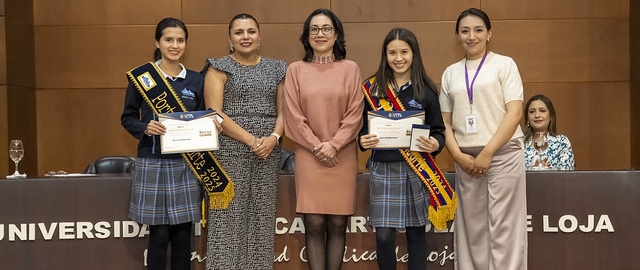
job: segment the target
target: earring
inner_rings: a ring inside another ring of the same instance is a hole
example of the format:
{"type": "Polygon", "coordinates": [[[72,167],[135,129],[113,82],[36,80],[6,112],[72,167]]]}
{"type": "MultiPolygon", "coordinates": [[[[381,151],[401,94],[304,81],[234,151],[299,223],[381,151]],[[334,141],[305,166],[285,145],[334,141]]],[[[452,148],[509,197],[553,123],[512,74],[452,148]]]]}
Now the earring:
{"type": "Polygon", "coordinates": [[[232,44],[229,44],[229,51],[233,53],[235,50],[232,44]]]}
{"type": "Polygon", "coordinates": [[[487,41],[488,43],[490,40],[490,38],[488,38],[487,41]]]}

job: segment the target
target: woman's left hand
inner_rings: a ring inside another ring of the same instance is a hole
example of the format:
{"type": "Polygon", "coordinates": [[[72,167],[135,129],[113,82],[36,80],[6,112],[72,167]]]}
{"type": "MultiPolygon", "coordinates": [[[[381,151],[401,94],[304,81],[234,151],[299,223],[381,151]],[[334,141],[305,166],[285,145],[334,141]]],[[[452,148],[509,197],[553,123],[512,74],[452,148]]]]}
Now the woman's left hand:
{"type": "Polygon", "coordinates": [[[217,120],[214,119],[213,121],[215,125],[218,132],[218,135],[222,133],[223,132],[223,128],[221,123],[217,120]]]}
{"type": "Polygon", "coordinates": [[[419,136],[417,140],[418,142],[417,146],[420,148],[421,152],[425,152],[432,153],[438,150],[439,148],[439,142],[433,137],[431,137],[419,136]]]}
{"type": "Polygon", "coordinates": [[[540,158],[536,157],[534,160],[534,164],[533,167],[545,167],[549,168],[553,167],[551,165],[548,161],[548,157],[540,158]]]}
{"type": "Polygon", "coordinates": [[[314,148],[313,152],[316,158],[323,164],[328,167],[334,167],[338,164],[337,157],[337,149],[327,142],[322,142],[314,148]]]}
{"type": "Polygon", "coordinates": [[[482,152],[475,158],[474,165],[474,167],[472,171],[472,177],[477,178],[481,178],[486,176],[491,163],[492,156],[488,156],[482,152]]]}
{"type": "Polygon", "coordinates": [[[268,158],[271,153],[272,152],[274,147],[278,144],[278,141],[276,137],[271,135],[269,136],[261,137],[261,138],[257,140],[257,142],[253,148],[252,147],[251,151],[256,154],[259,158],[264,159],[268,158]]]}

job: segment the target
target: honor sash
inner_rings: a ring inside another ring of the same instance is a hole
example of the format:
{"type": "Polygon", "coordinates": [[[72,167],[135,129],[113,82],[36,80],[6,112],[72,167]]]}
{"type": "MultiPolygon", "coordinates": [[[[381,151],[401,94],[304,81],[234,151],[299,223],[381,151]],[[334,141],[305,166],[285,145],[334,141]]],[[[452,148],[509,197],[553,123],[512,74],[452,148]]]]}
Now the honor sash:
{"type": "MultiPolygon", "coordinates": [[[[182,153],[181,155],[197,178],[203,185],[206,192],[209,198],[209,209],[226,209],[234,196],[234,185],[231,179],[210,150],[206,152],[198,152],[182,153]]],[[[155,114],[178,112],[186,112],[187,110],[158,67],[153,62],[149,62],[130,70],[127,74],[128,78],[138,90],[151,108],[155,114]]]]}
{"type": "MultiPolygon", "coordinates": [[[[430,153],[411,151],[407,149],[399,149],[400,152],[409,166],[418,176],[429,190],[430,198],[428,212],[428,218],[434,226],[436,230],[443,230],[447,228],[447,222],[454,219],[457,206],[457,196],[436,164],[434,159],[430,153]]],[[[381,99],[371,94],[371,88],[376,78],[369,78],[362,86],[366,99],[375,111],[405,111],[404,107],[394,91],[388,86],[386,91],[388,99],[381,99]]]]}

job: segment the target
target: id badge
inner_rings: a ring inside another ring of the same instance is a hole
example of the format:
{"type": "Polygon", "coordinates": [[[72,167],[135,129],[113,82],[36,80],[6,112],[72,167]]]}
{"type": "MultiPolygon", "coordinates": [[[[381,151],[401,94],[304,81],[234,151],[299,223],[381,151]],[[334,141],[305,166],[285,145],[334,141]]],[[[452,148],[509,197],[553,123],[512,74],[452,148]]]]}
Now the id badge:
{"type": "Polygon", "coordinates": [[[466,133],[469,134],[476,134],[477,132],[477,120],[474,114],[468,114],[465,119],[466,129],[466,133]]]}

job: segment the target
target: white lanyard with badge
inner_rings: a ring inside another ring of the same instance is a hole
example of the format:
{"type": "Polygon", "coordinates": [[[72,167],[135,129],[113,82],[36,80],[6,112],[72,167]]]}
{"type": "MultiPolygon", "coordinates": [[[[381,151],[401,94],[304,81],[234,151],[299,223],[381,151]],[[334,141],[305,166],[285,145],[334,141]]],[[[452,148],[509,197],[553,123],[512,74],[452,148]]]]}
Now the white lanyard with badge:
{"type": "Polygon", "coordinates": [[[467,67],[465,59],[465,83],[469,100],[470,110],[465,119],[466,131],[467,134],[475,134],[478,132],[477,127],[477,119],[473,112],[473,85],[482,66],[486,58],[488,52],[486,50],[478,66],[470,85],[469,83],[469,79],[467,67]]]}

